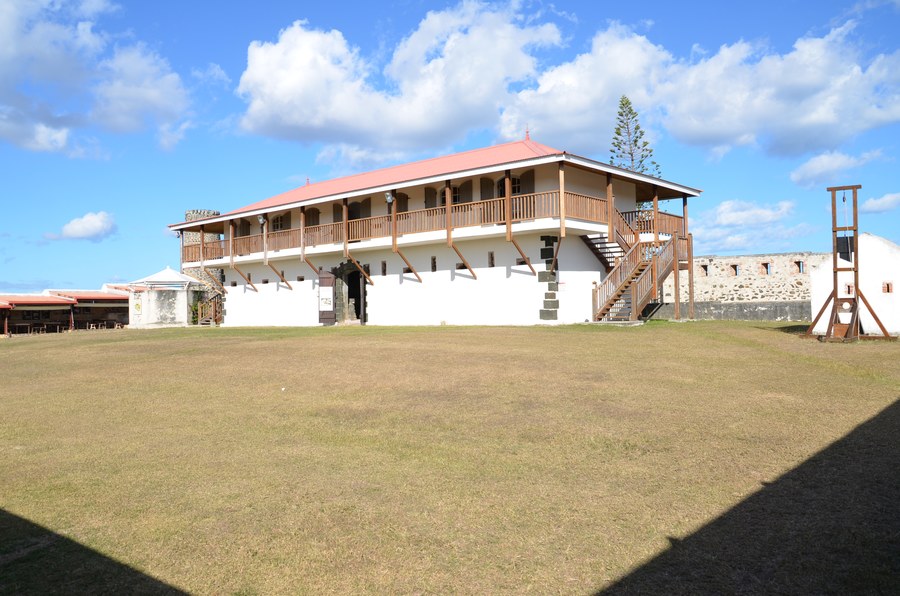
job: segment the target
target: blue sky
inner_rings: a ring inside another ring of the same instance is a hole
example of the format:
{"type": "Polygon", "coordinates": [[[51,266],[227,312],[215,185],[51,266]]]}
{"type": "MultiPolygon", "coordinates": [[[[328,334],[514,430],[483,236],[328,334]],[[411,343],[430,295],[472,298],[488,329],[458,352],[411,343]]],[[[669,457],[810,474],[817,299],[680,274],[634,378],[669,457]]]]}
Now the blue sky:
{"type": "Polygon", "coordinates": [[[522,138],[527,125],[533,138],[556,148],[607,161],[618,97],[626,93],[635,104],[665,178],[705,190],[690,208],[698,255],[830,250],[829,185],[862,184],[860,228],[900,243],[900,46],[900,0],[711,2],[423,2],[247,3],[86,0],[1,0],[0,11],[0,292],[29,292],[51,287],[95,288],[104,282],[131,281],[178,262],[178,240],[166,230],[190,208],[235,209],[304,183],[419,158],[522,138]]]}

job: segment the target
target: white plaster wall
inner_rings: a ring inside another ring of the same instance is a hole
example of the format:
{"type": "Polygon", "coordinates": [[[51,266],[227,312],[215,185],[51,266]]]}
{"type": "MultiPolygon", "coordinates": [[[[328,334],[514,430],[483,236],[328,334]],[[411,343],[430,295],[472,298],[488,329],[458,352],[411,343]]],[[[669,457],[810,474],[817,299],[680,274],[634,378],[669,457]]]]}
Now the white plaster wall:
{"type": "Polygon", "coordinates": [[[137,328],[181,327],[190,325],[190,311],[189,290],[166,290],[168,296],[174,295],[175,300],[171,305],[171,310],[167,302],[165,312],[160,311],[158,298],[160,294],[154,290],[140,292],[132,292],[129,297],[129,327],[137,328]]]}
{"type": "Polygon", "coordinates": [[[318,287],[317,274],[307,265],[297,260],[292,262],[270,261],[273,265],[284,272],[291,289],[282,283],[271,269],[261,263],[241,265],[240,270],[249,275],[257,291],[247,284],[236,271],[225,268],[226,280],[225,314],[222,326],[238,327],[243,326],[305,326],[318,325],[318,287]],[[304,281],[296,281],[298,275],[304,277],[304,281]],[[231,287],[231,282],[235,282],[235,286],[231,287]],[[262,283],[267,278],[269,283],[262,283]]]}
{"type": "MultiPolygon", "coordinates": [[[[900,335],[900,261],[900,246],[875,235],[864,233],[859,236],[860,266],[860,289],[885,327],[891,335],[900,335]],[[883,286],[885,282],[893,283],[893,293],[884,293],[883,286]]],[[[811,292],[811,319],[816,316],[833,289],[833,280],[832,263],[830,259],[814,268],[810,274],[811,292]]],[[[864,333],[880,335],[880,331],[865,305],[860,306],[860,320],[864,333]]],[[[853,272],[840,272],[838,276],[839,281],[838,298],[847,297],[846,285],[853,283],[853,272]]],[[[814,329],[815,333],[824,334],[827,328],[832,306],[830,304],[814,329]]],[[[841,259],[840,266],[848,267],[852,264],[841,259]]]]}
{"type": "Polygon", "coordinates": [[[559,271],[558,275],[559,287],[558,297],[560,302],[558,315],[560,323],[577,323],[591,320],[593,307],[593,289],[595,283],[600,283],[606,276],[605,270],[578,235],[570,234],[562,241],[559,256],[559,271]]]}
{"type": "MultiPolygon", "coordinates": [[[[466,269],[456,270],[459,256],[444,242],[400,248],[424,281],[419,282],[413,274],[403,274],[404,261],[388,248],[355,252],[354,256],[361,264],[368,265],[374,285],[367,286],[368,325],[521,325],[583,322],[591,317],[593,284],[605,275],[600,264],[576,234],[563,241],[559,259],[558,319],[554,321],[541,320],[540,315],[549,283],[539,281],[526,265],[515,265],[520,253],[503,237],[458,240],[456,244],[475,271],[477,280],[466,269]],[[488,252],[494,252],[494,267],[488,267],[488,252]],[[431,272],[431,256],[437,258],[437,272],[431,272]],[[387,276],[381,276],[381,261],[387,264],[387,276]]],[[[294,289],[288,291],[269,268],[259,263],[242,265],[241,270],[250,275],[259,292],[254,292],[235,271],[226,269],[225,326],[318,326],[318,286],[316,276],[308,266],[291,260],[272,262],[286,277],[294,289]],[[303,282],[293,281],[298,274],[307,277],[303,282]],[[261,283],[264,278],[270,279],[268,284],[261,283]]],[[[540,233],[517,235],[516,239],[539,273],[546,269],[540,250],[545,247],[540,233]]],[[[340,254],[316,256],[314,262],[327,271],[344,260],[340,254]]]]}

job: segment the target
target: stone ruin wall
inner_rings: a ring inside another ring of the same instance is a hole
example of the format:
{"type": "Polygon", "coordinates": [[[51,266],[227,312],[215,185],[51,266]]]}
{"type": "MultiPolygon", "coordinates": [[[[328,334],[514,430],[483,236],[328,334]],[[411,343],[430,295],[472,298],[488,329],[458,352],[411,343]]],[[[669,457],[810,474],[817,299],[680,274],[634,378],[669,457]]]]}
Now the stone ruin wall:
{"type": "MultiPolygon", "coordinates": [[[[831,253],[796,252],[788,253],[733,256],[702,256],[694,258],[694,302],[772,302],[807,301],[811,300],[810,273],[813,268],[831,259],[831,253]],[[798,270],[797,262],[803,262],[803,272],[798,270]],[[769,264],[768,274],[764,265],[769,264]]],[[[664,303],[674,303],[674,276],[670,275],[663,285],[664,303]]],[[[688,271],[680,271],[680,300],[685,303],[688,298],[688,271]]]]}
{"type": "MultiPolygon", "coordinates": [[[[216,216],[220,215],[219,211],[214,210],[194,209],[185,212],[185,221],[189,222],[216,216]]],[[[209,288],[217,288],[218,286],[211,281],[209,275],[201,269],[197,267],[182,268],[183,273],[206,283],[209,288]]],[[[200,244],[201,239],[201,234],[198,232],[186,232],[183,232],[183,246],[200,244]]],[[[221,284],[224,273],[222,268],[205,268],[215,277],[217,282],[221,284]]],[[[204,235],[207,242],[219,240],[219,235],[208,233],[204,235]]]]}

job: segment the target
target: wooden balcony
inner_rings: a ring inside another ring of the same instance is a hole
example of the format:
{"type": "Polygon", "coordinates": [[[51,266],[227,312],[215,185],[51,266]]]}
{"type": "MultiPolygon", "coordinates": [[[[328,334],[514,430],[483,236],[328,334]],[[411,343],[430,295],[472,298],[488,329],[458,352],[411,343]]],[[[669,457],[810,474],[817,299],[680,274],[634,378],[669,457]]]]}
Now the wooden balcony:
{"type": "MultiPolygon", "coordinates": [[[[511,224],[550,218],[561,219],[561,206],[566,221],[577,220],[597,224],[608,225],[609,208],[607,199],[569,192],[565,192],[565,204],[561,205],[559,190],[513,196],[508,201],[504,198],[453,204],[449,211],[444,206],[397,213],[392,221],[392,215],[383,215],[340,222],[269,232],[266,238],[263,234],[236,237],[231,241],[219,239],[201,244],[184,245],[182,251],[182,263],[214,260],[232,256],[229,251],[233,248],[234,256],[301,248],[344,244],[345,236],[348,242],[355,242],[413,234],[494,225],[505,225],[508,217],[511,224]]],[[[637,233],[653,232],[655,223],[661,235],[683,234],[683,218],[663,212],[654,220],[653,213],[635,211],[623,213],[613,210],[613,227],[619,241],[630,246],[638,240],[637,233]]]]}

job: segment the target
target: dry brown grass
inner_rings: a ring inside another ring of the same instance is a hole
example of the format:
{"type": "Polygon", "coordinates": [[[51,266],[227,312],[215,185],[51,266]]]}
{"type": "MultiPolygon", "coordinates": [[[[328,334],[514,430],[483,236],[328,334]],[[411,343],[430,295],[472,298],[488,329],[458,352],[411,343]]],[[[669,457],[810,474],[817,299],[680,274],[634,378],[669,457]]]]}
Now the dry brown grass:
{"type": "MultiPolygon", "coordinates": [[[[0,592],[132,587],[154,591],[162,586],[146,582],[146,575],[179,589],[201,593],[372,592],[409,593],[592,592],[630,575],[670,546],[670,538],[687,538],[900,399],[900,347],[897,343],[823,344],[785,333],[782,324],[705,323],[653,324],[627,329],[597,327],[254,330],[203,329],[113,332],[0,341],[0,508],[7,512],[0,541],[0,592]],[[67,546],[31,547],[49,535],[67,546]]],[[[734,592],[722,578],[709,578],[712,587],[734,592]]]]}

